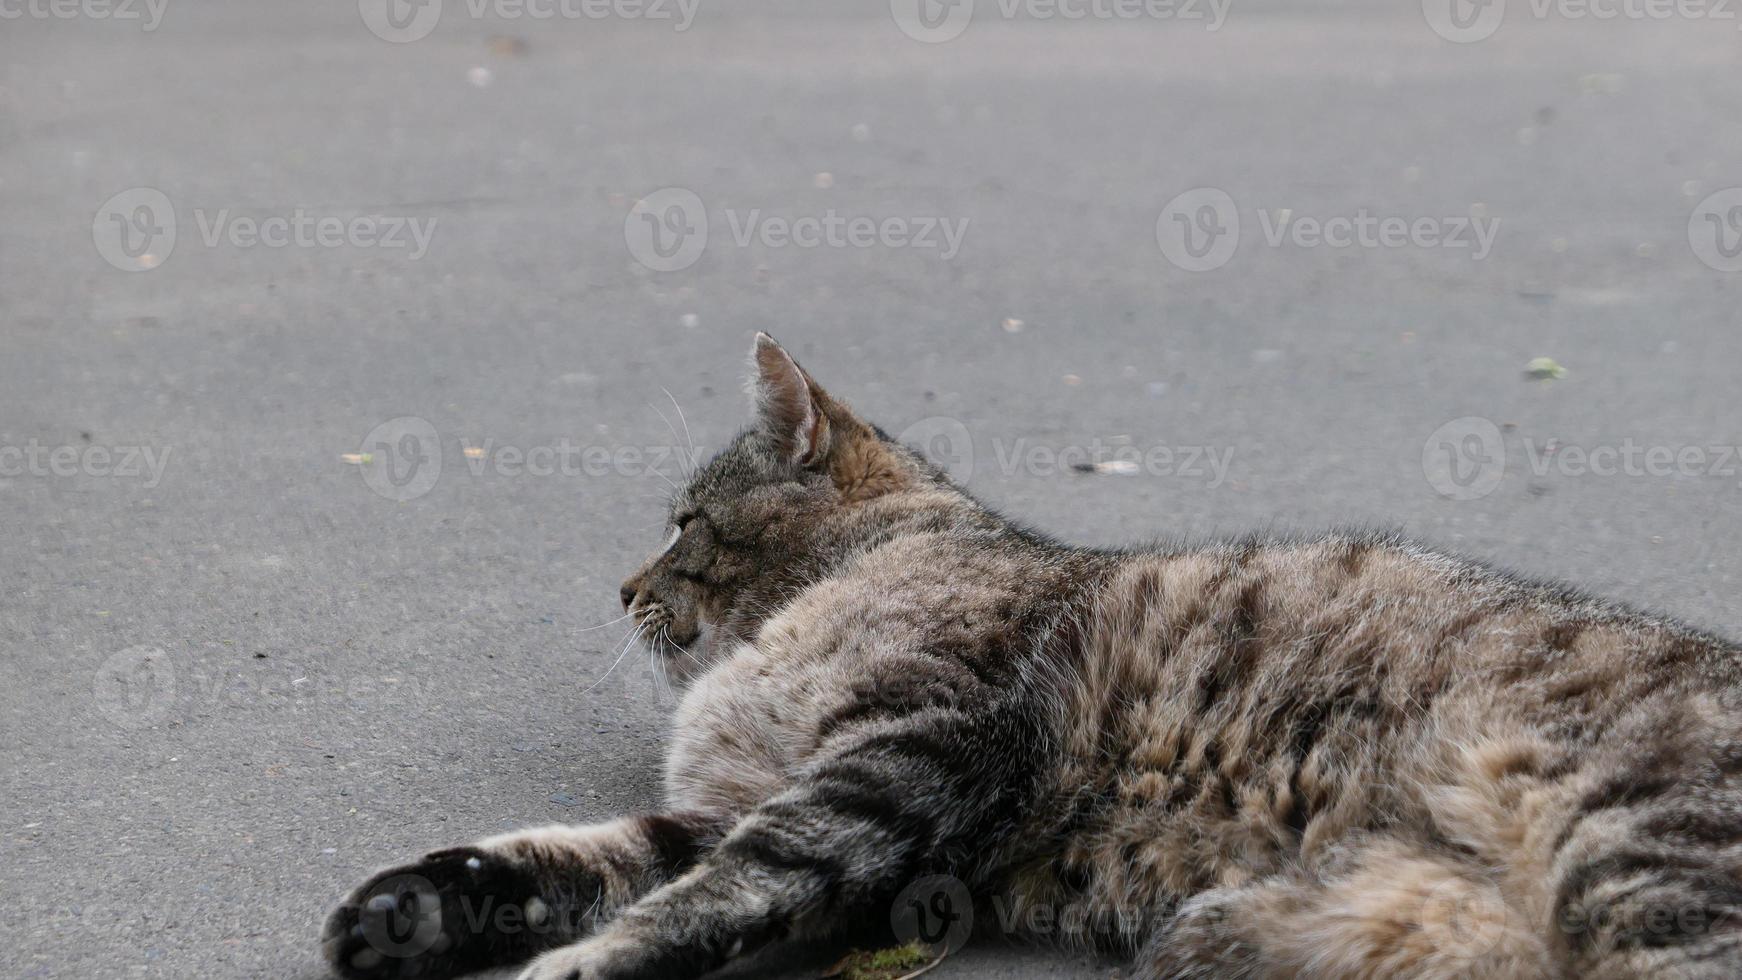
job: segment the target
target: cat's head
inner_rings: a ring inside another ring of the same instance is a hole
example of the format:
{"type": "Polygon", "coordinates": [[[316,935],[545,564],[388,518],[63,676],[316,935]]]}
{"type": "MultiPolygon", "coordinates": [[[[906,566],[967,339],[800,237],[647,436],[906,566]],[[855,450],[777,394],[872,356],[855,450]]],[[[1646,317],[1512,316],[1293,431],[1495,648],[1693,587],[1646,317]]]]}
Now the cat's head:
{"type": "Polygon", "coordinates": [[[853,546],[854,533],[869,533],[868,521],[855,519],[898,493],[955,494],[940,471],[863,420],[819,387],[786,351],[767,334],[758,334],[752,351],[754,422],[674,495],[662,545],[621,586],[621,599],[650,643],[680,680],[696,674],[731,640],[745,639],[801,585],[853,546]]]}

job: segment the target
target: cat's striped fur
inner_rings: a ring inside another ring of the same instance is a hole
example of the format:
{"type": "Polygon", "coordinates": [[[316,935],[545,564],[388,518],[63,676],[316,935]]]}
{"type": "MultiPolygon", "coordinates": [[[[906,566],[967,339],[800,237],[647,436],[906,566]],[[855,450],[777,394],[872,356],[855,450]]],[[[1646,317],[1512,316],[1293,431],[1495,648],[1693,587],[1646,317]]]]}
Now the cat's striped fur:
{"type": "Polygon", "coordinates": [[[555,827],[495,838],[382,873],[356,890],[328,924],[327,952],[344,977],[436,976],[533,957],[529,980],[675,980],[697,976],[776,941],[823,941],[858,921],[886,919],[903,888],[928,875],[952,875],[980,902],[982,926],[1096,945],[1133,958],[1138,978],[1729,978],[1742,976],[1742,651],[1712,635],[1373,534],[1105,553],[1060,545],[999,518],[828,396],[769,338],[757,338],[758,424],[700,472],[674,503],[672,540],[624,585],[624,598],[686,683],[666,765],[669,812],[595,827],[555,827]],[[384,943],[374,937],[432,921],[419,943],[384,943]],[[518,927],[477,915],[491,905],[519,912],[518,927]]]}

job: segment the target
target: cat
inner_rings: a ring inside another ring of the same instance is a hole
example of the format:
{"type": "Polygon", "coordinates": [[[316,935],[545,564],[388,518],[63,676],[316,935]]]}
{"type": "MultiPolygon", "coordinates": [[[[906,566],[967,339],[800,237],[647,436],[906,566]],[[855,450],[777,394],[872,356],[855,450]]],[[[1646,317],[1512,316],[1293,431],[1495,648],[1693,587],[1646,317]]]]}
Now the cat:
{"type": "Polygon", "coordinates": [[[620,598],[682,689],[665,763],[666,810],[593,826],[555,826],[497,836],[381,872],[357,887],[328,920],[324,948],[333,971],[352,980],[444,976],[531,960],[522,980],[685,980],[779,944],[824,944],[853,924],[889,920],[921,881],[943,881],[1001,932],[1076,943],[1130,958],[1135,978],[1736,978],[1742,969],[1742,648],[1677,623],[1372,533],[1114,551],[1067,546],[997,515],[822,389],[775,340],[759,333],[753,350],[755,421],[674,496],[665,544],[623,583],[620,598]]]}

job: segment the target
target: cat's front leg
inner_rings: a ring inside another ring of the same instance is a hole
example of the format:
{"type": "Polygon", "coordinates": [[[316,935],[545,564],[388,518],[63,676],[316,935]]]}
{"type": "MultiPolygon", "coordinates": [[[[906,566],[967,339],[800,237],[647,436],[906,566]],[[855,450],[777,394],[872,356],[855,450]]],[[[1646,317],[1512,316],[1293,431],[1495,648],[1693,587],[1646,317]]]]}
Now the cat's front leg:
{"type": "Polygon", "coordinates": [[[402,977],[445,977],[518,962],[588,936],[618,911],[689,868],[718,838],[722,824],[699,813],[632,817],[594,826],[555,826],[500,835],[472,845],[433,852],[419,860],[377,873],[346,897],[328,920],[323,941],[324,954],[335,972],[351,980],[390,980],[402,977]]]}
{"type": "Polygon", "coordinates": [[[817,941],[831,938],[849,926],[889,920],[892,902],[906,885],[932,872],[970,876],[970,869],[1010,840],[1033,798],[1047,741],[1038,728],[1038,711],[1015,699],[981,714],[930,708],[902,718],[879,718],[831,738],[827,753],[786,790],[753,810],[694,870],[626,909],[593,939],[543,955],[520,980],[691,980],[779,940],[817,941]]]}

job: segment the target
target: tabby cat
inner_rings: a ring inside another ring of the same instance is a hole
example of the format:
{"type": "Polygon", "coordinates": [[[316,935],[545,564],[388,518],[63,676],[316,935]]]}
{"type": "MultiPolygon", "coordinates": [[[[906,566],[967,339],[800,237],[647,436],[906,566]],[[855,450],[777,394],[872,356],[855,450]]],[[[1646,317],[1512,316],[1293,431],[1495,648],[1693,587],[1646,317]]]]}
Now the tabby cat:
{"type": "Polygon", "coordinates": [[[622,585],[621,598],[683,688],[665,763],[666,810],[593,826],[555,826],[497,836],[377,874],[344,899],[326,927],[325,955],[344,978],[439,977],[530,960],[522,980],[684,980],[780,943],[823,944],[854,924],[898,918],[917,881],[948,882],[992,931],[1095,946],[1133,959],[1136,978],[1742,978],[1742,648],[1671,621],[1372,534],[1104,552],[1062,544],[996,515],[827,393],[766,334],[753,347],[756,421],[675,496],[666,543],[622,585]]]}

